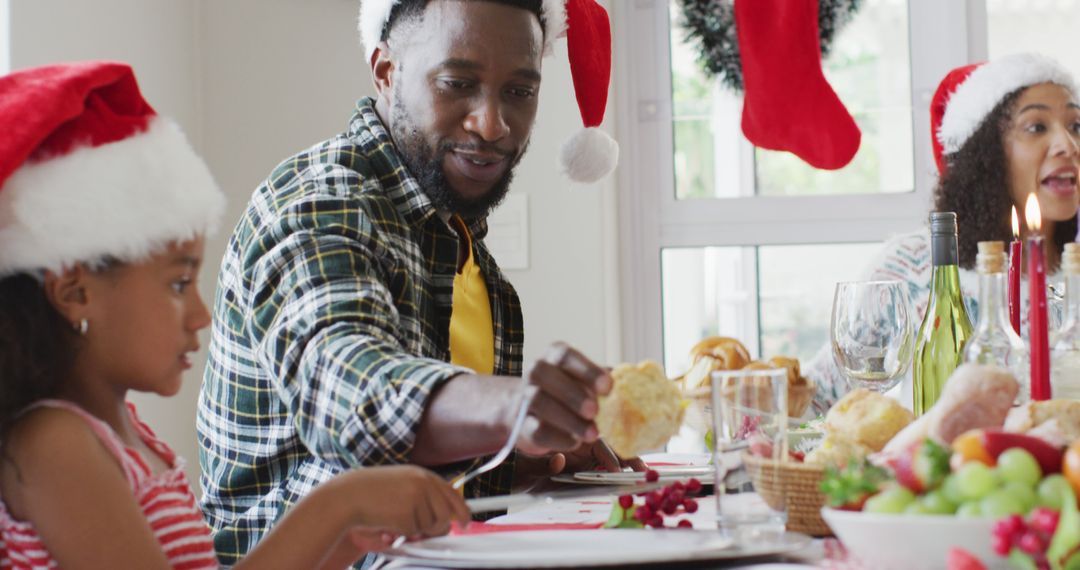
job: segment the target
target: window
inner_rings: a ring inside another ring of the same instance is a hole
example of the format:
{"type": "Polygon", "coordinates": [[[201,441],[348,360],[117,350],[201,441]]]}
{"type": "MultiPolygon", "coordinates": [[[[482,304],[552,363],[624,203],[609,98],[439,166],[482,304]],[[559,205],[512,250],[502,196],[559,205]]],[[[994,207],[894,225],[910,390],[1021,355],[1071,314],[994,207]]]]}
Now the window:
{"type": "Polygon", "coordinates": [[[9,72],[11,68],[10,59],[10,38],[9,15],[9,0],[0,0],[0,74],[5,74],[9,72]]]}
{"type": "MultiPolygon", "coordinates": [[[[754,149],[740,131],[741,97],[705,78],[679,25],[679,0],[640,0],[615,6],[616,95],[623,156],[619,184],[620,261],[624,287],[622,303],[623,359],[663,358],[670,376],[684,372],[690,347],[704,336],[716,333],[740,338],[756,356],[789,355],[807,359],[825,344],[834,283],[859,278],[885,239],[923,226],[936,176],[930,142],[928,104],[939,80],[953,67],[985,57],[986,30],[988,9],[983,3],[928,0],[865,0],[855,18],[835,36],[831,55],[823,63],[826,76],[862,129],[862,146],[850,165],[834,173],[814,170],[792,155],[754,149]]],[[[994,3],[1023,5],[1024,0],[985,0],[994,3]]]]}
{"type": "Polygon", "coordinates": [[[1025,0],[987,0],[988,54],[992,58],[1014,53],[1034,51],[1048,55],[1058,60],[1076,77],[1080,77],[1080,49],[1077,49],[1075,38],[1076,27],[1080,20],[1080,3],[1073,0],[1042,0],[1034,2],[1025,0]]]}

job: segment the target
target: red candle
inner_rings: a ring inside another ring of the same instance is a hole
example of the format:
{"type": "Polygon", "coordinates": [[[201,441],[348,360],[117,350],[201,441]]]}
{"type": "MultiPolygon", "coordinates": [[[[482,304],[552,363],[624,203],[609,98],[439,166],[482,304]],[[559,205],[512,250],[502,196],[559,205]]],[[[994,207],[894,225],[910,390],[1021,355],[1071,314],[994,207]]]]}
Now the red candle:
{"type": "Polygon", "coordinates": [[[1043,240],[1040,234],[1041,224],[1041,215],[1035,194],[1030,194],[1025,209],[1025,216],[1029,231],[1029,261],[1028,266],[1029,288],[1029,333],[1031,368],[1031,401],[1046,400],[1052,398],[1049,378],[1049,356],[1045,266],[1043,247],[1043,240]]]}
{"type": "Polygon", "coordinates": [[[1012,206],[1012,221],[1013,239],[1010,243],[1008,278],[1008,303],[1010,322],[1015,332],[1020,335],[1020,301],[1019,297],[1022,251],[1022,245],[1019,234],[1019,225],[1016,207],[1012,206]]]}

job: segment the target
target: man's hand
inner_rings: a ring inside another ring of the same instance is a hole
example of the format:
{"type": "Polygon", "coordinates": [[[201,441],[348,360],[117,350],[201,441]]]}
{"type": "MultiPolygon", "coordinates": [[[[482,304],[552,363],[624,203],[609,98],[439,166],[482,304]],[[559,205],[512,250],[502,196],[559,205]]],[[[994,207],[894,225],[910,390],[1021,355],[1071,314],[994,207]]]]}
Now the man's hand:
{"type": "Polygon", "coordinates": [[[550,459],[549,464],[552,468],[559,467],[556,473],[564,471],[573,472],[600,470],[612,472],[618,472],[629,466],[633,471],[645,471],[649,467],[638,457],[624,459],[617,456],[603,440],[598,440],[590,444],[584,444],[572,451],[563,453],[556,453],[550,459]]]}
{"type": "Polygon", "coordinates": [[[592,362],[576,350],[562,343],[555,343],[548,350],[544,357],[535,363],[525,375],[526,382],[537,387],[538,391],[531,404],[528,417],[517,443],[519,451],[532,455],[544,455],[554,451],[572,451],[584,444],[592,444],[600,439],[594,420],[598,410],[598,397],[611,391],[612,381],[608,371],[592,362]]]}

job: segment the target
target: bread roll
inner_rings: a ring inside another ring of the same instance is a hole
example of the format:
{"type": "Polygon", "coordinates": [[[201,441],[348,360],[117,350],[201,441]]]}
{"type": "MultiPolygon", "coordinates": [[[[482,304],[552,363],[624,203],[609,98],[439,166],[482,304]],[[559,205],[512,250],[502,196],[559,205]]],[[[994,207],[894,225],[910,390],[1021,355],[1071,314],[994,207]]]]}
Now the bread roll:
{"type": "Polygon", "coordinates": [[[862,388],[850,392],[838,401],[828,412],[825,419],[825,428],[831,437],[835,436],[855,442],[873,451],[879,451],[899,432],[914,420],[913,414],[894,400],[875,392],[862,388]]]}
{"type": "Polygon", "coordinates": [[[599,399],[599,411],[595,421],[601,436],[619,456],[624,458],[635,457],[643,452],[661,448],[680,428],[685,407],[680,393],[675,384],[666,377],[662,368],[657,362],[646,360],[637,365],[625,364],[616,367],[611,374],[614,382],[611,392],[599,399]]]}

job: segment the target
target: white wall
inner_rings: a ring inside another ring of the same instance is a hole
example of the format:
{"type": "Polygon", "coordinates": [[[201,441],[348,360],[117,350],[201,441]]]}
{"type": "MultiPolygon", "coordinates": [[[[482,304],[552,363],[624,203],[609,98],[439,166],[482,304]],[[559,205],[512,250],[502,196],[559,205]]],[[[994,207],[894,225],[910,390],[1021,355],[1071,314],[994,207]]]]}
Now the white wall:
{"type": "MultiPolygon", "coordinates": [[[[12,0],[12,68],[72,59],[111,58],[132,62],[148,100],[162,113],[172,116],[185,128],[229,197],[229,207],[220,234],[208,242],[200,289],[210,301],[223,248],[253,189],[281,159],[344,130],[355,99],[374,92],[355,32],[357,1],[340,0],[12,0]]],[[[522,160],[512,192],[529,194],[531,263],[527,269],[506,272],[522,296],[526,328],[526,363],[539,356],[551,341],[566,340],[600,362],[614,364],[619,358],[619,337],[613,178],[594,186],[573,186],[555,168],[559,145],[581,125],[567,66],[565,44],[561,41],[554,55],[545,61],[539,115],[528,155],[522,160]]],[[[188,461],[192,482],[197,480],[197,449],[194,430],[195,405],[205,354],[200,352],[179,396],[167,401],[147,396],[133,397],[150,424],[188,461]]],[[[610,108],[608,126],[615,115],[610,108]]]]}

